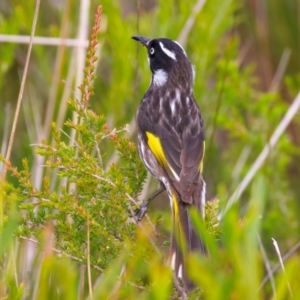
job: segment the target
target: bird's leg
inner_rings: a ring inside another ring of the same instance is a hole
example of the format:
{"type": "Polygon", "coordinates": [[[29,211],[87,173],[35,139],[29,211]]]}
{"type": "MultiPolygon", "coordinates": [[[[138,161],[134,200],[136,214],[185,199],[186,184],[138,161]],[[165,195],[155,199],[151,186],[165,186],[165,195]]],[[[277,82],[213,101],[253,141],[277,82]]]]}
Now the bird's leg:
{"type": "Polygon", "coordinates": [[[151,201],[155,198],[166,189],[165,188],[162,184],[159,189],[145,201],[142,204],[140,208],[137,213],[138,219],[138,221],[141,221],[145,214],[151,201]]]}

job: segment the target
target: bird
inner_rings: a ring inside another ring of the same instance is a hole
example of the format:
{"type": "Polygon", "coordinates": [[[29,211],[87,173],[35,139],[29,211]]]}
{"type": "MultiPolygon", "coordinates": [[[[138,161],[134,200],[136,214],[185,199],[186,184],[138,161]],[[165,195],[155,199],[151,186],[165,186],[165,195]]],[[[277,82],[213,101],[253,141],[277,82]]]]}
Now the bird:
{"type": "Polygon", "coordinates": [[[204,219],[206,185],[202,175],[205,144],[204,122],[198,105],[194,98],[193,88],[195,76],[194,68],[188,58],[185,50],[178,42],[165,38],[147,38],[143,36],[133,36],[132,38],[146,47],[149,66],[152,74],[150,84],[140,103],[136,116],[138,132],[137,131],[138,151],[141,159],[148,170],[161,184],[168,194],[172,213],[172,231],[170,249],[170,263],[177,279],[181,281],[187,291],[194,289],[194,285],[188,276],[186,257],[189,252],[196,252],[207,254],[207,249],[202,239],[196,232],[191,221],[189,211],[192,207],[198,210],[200,215],[204,219]]]}

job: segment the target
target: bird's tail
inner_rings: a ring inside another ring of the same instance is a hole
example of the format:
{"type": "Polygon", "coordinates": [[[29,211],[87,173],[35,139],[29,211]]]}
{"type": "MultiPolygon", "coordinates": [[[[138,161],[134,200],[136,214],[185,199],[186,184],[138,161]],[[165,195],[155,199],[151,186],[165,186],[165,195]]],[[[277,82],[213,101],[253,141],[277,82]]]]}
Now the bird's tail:
{"type": "Polygon", "coordinates": [[[184,203],[179,197],[178,193],[173,193],[169,195],[171,199],[172,204],[173,224],[173,228],[171,240],[171,266],[175,273],[175,276],[182,281],[186,289],[187,290],[191,290],[195,287],[189,278],[188,279],[187,272],[187,261],[186,263],[187,254],[191,252],[196,252],[201,253],[207,255],[207,250],[201,238],[196,232],[192,224],[189,213],[189,209],[193,206],[197,208],[201,214],[203,207],[204,203],[200,201],[198,204],[192,204],[184,203]]]}

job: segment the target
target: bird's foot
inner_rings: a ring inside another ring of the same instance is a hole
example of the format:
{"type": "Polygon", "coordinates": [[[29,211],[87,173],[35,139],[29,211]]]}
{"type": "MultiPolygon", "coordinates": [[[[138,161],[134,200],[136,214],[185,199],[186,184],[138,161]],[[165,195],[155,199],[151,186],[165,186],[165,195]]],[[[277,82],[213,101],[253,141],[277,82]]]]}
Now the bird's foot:
{"type": "Polygon", "coordinates": [[[136,214],[138,221],[140,222],[146,213],[149,204],[152,199],[149,198],[148,200],[143,202],[136,214]]]}
{"type": "Polygon", "coordinates": [[[137,210],[136,215],[137,217],[139,222],[140,222],[146,213],[146,212],[151,201],[157,196],[165,190],[165,187],[163,186],[161,186],[149,199],[143,202],[140,208],[140,209],[137,210]]]}

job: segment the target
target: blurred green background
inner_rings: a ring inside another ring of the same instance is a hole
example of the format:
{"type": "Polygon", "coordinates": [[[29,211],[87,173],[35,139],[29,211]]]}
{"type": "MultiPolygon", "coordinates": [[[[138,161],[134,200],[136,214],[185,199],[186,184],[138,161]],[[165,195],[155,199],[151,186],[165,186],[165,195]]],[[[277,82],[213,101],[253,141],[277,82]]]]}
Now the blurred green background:
{"type": "MultiPolygon", "coordinates": [[[[98,59],[94,85],[95,93],[90,102],[92,108],[96,113],[105,115],[111,128],[119,128],[130,123],[130,139],[136,141],[135,114],[140,101],[149,84],[150,76],[145,50],[132,40],[131,36],[138,34],[148,37],[167,37],[181,42],[196,70],[194,94],[203,114],[206,130],[206,151],[204,167],[204,177],[207,183],[208,199],[219,198],[221,207],[225,206],[227,201],[248,171],[278,125],[300,89],[300,0],[242,0],[216,0],[198,1],[168,0],[134,1],[42,0],[35,35],[41,37],[60,37],[66,39],[78,39],[79,46],[50,45],[51,41],[46,39],[33,47],[21,111],[18,122],[11,160],[13,165],[21,168],[21,158],[28,158],[34,185],[39,188],[46,171],[40,167],[46,160],[36,155],[34,145],[42,140],[51,141],[50,125],[53,120],[58,127],[64,128],[64,122],[73,115],[65,103],[69,98],[78,95],[78,87],[82,80],[87,40],[89,36],[96,7],[101,4],[103,8],[98,51],[98,59]]],[[[258,173],[264,178],[265,208],[261,216],[261,238],[271,261],[277,262],[277,255],[271,240],[272,236],[277,240],[283,254],[300,241],[300,116],[299,111],[258,173]]],[[[30,35],[35,5],[34,1],[0,0],[0,128],[1,154],[5,155],[20,86],[28,45],[20,42],[22,36],[30,35]],[[17,36],[14,43],[8,42],[12,35],[17,36]]],[[[120,159],[108,144],[104,158],[106,166],[120,159]]],[[[250,195],[248,187],[238,203],[241,216],[245,213],[250,195]]],[[[147,179],[141,200],[156,189],[158,183],[147,179]]],[[[168,201],[164,195],[157,198],[154,205],[158,210],[166,208],[168,201]]],[[[8,177],[8,181],[15,182],[13,178],[8,177]]]]}

